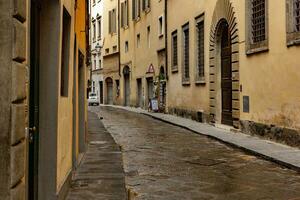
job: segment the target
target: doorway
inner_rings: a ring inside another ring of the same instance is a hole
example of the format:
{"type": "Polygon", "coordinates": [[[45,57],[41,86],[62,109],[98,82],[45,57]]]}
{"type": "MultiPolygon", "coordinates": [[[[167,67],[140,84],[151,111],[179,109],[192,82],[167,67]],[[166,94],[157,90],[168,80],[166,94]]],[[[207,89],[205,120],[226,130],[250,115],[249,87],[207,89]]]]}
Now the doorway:
{"type": "Polygon", "coordinates": [[[223,22],[220,26],[222,32],[221,33],[221,94],[222,104],[221,123],[227,125],[232,126],[233,124],[232,111],[232,64],[231,60],[232,56],[231,47],[231,37],[229,29],[229,26],[227,22],[223,22]]]}
{"type": "Polygon", "coordinates": [[[30,70],[30,85],[29,108],[29,141],[28,152],[29,150],[28,159],[28,199],[34,200],[38,200],[38,167],[39,145],[39,59],[39,55],[40,47],[39,49],[40,41],[40,10],[38,5],[39,1],[33,0],[31,2],[31,22],[30,29],[31,29],[30,33],[30,37],[35,39],[30,39],[30,61],[31,65],[30,70]]]}
{"type": "Polygon", "coordinates": [[[100,104],[103,104],[103,81],[99,81],[99,85],[100,99],[100,104]]]}
{"type": "Polygon", "coordinates": [[[83,94],[85,93],[84,76],[84,56],[83,54],[79,49],[78,54],[78,98],[78,111],[79,115],[78,119],[79,123],[79,153],[83,153],[85,150],[86,138],[85,131],[86,133],[85,126],[85,98],[83,94]]]}
{"type": "Polygon", "coordinates": [[[123,70],[124,80],[124,105],[126,106],[130,106],[130,70],[128,66],[125,66],[123,70]]]}
{"type": "Polygon", "coordinates": [[[107,78],[106,80],[107,92],[107,102],[105,102],[109,105],[112,105],[113,103],[113,80],[111,78],[107,78]]]}
{"type": "Polygon", "coordinates": [[[142,79],[140,78],[138,79],[137,80],[137,106],[141,108],[143,107],[143,101],[142,86],[142,79]]]}
{"type": "Polygon", "coordinates": [[[154,97],[153,86],[153,78],[151,77],[152,78],[147,78],[147,104],[149,104],[150,100],[154,97]]]}

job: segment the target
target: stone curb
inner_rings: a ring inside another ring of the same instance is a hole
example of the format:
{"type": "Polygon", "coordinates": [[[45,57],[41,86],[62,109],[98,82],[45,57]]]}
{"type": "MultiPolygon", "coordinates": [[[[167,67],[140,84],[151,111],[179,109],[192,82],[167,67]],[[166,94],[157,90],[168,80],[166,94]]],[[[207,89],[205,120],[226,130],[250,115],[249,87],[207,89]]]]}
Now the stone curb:
{"type": "MultiPolygon", "coordinates": [[[[157,120],[176,126],[183,128],[199,135],[205,136],[235,148],[237,148],[247,153],[260,157],[264,159],[275,163],[287,168],[300,172],[300,150],[296,148],[291,147],[281,144],[266,140],[239,132],[237,133],[224,130],[216,128],[216,127],[190,120],[192,123],[197,123],[199,127],[202,125],[209,129],[212,129],[212,131],[218,131],[218,134],[210,134],[204,133],[190,126],[186,125],[182,123],[175,122],[170,119],[165,119],[162,117],[157,116],[156,117],[157,113],[149,113],[148,111],[140,109],[130,107],[126,107],[110,105],[101,105],[103,106],[122,109],[127,111],[145,115],[157,120]],[[224,136],[230,136],[235,139],[239,137],[249,138],[250,144],[246,145],[237,141],[233,141],[229,139],[221,138],[220,133],[224,136]],[[260,144],[256,147],[266,147],[261,149],[255,148],[256,144],[260,144]],[[263,150],[270,148],[272,149],[268,152],[263,150]],[[283,153],[283,157],[279,155],[283,153]]],[[[189,120],[189,119],[182,118],[182,120],[189,120]]],[[[175,117],[180,117],[171,115],[169,115],[175,117]]],[[[163,114],[161,115],[168,116],[163,114]]]]}

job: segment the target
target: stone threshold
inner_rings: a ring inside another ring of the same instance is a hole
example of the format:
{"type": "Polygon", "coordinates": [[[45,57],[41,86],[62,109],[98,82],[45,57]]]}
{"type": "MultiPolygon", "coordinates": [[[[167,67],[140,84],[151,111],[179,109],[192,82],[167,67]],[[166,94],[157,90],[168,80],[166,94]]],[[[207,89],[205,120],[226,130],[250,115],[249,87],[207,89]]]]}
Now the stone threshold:
{"type": "Polygon", "coordinates": [[[223,129],[218,128],[209,124],[201,123],[188,119],[168,114],[158,113],[152,113],[147,111],[140,108],[118,106],[114,105],[101,105],[104,106],[113,107],[149,116],[153,118],[173,125],[178,126],[191,131],[197,134],[206,136],[217,140],[233,147],[236,147],[248,153],[253,154],[280,165],[300,172],[300,149],[292,147],[282,144],[267,140],[254,136],[245,134],[239,131],[235,131],[223,129]]]}

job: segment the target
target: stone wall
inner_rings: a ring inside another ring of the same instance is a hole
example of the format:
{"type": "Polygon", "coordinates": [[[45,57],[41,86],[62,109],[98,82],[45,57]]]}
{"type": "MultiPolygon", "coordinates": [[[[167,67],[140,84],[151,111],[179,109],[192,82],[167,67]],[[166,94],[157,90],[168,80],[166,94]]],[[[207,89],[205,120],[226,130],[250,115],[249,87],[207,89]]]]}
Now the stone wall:
{"type": "Polygon", "coordinates": [[[26,43],[26,24],[27,0],[16,0],[14,1],[0,0],[0,72],[0,156],[0,189],[1,199],[25,199],[25,150],[26,146],[25,133],[25,129],[27,122],[27,91],[26,87],[28,80],[28,71],[26,59],[27,54],[26,43]]]}
{"type": "Polygon", "coordinates": [[[293,129],[282,127],[278,127],[278,126],[259,123],[251,121],[241,121],[241,129],[244,133],[261,137],[262,138],[272,140],[276,142],[282,143],[293,147],[297,147],[300,148],[300,130],[293,129]]]}
{"type": "Polygon", "coordinates": [[[200,122],[205,123],[209,123],[211,121],[210,116],[210,115],[201,111],[190,110],[182,108],[169,107],[168,109],[168,113],[171,114],[186,118],[194,120],[200,122]]]}

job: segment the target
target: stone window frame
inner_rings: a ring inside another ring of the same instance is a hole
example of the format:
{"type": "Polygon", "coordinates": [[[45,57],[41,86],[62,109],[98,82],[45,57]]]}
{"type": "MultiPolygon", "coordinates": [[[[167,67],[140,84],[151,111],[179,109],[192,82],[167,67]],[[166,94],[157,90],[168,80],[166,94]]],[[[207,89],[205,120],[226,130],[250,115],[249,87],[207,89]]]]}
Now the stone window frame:
{"type": "Polygon", "coordinates": [[[164,28],[165,20],[164,16],[163,14],[159,16],[158,19],[158,36],[160,39],[164,37],[165,31],[165,26],[164,28]]]}
{"type": "Polygon", "coordinates": [[[294,12],[294,0],[286,0],[286,34],[287,45],[288,47],[296,45],[300,45],[300,31],[296,31],[295,29],[294,12]]]}
{"type": "Polygon", "coordinates": [[[191,45],[190,41],[191,37],[190,30],[190,23],[188,22],[182,26],[182,30],[181,45],[182,51],[181,49],[182,63],[182,85],[188,86],[189,84],[190,86],[190,71],[191,73],[190,64],[190,49],[191,45]],[[185,57],[185,48],[186,50],[185,43],[185,31],[188,31],[189,36],[188,41],[188,48],[187,48],[189,52],[188,53],[188,67],[189,71],[188,72],[188,76],[186,76],[186,72],[185,57]]]}
{"type": "Polygon", "coordinates": [[[252,0],[247,0],[246,3],[246,28],[246,55],[249,55],[262,52],[265,52],[269,50],[269,0],[265,0],[265,40],[263,41],[254,43],[252,39],[252,0]]]}
{"type": "Polygon", "coordinates": [[[171,33],[171,69],[173,73],[178,72],[178,54],[179,56],[178,51],[178,31],[177,29],[175,30],[171,33]],[[176,57],[177,64],[175,66],[174,61],[174,52],[175,54],[174,49],[175,49],[174,46],[174,39],[176,36],[176,49],[177,53],[176,51],[177,57],[176,55],[177,59],[176,57]]]}
{"type": "Polygon", "coordinates": [[[198,84],[205,84],[205,14],[203,13],[201,14],[195,18],[195,26],[194,24],[195,30],[195,41],[194,39],[195,45],[195,79],[195,83],[198,84]],[[199,31],[197,26],[199,23],[203,23],[204,24],[203,31],[203,67],[203,75],[201,76],[199,76],[199,60],[198,43],[199,35],[198,37],[199,31]]]}

